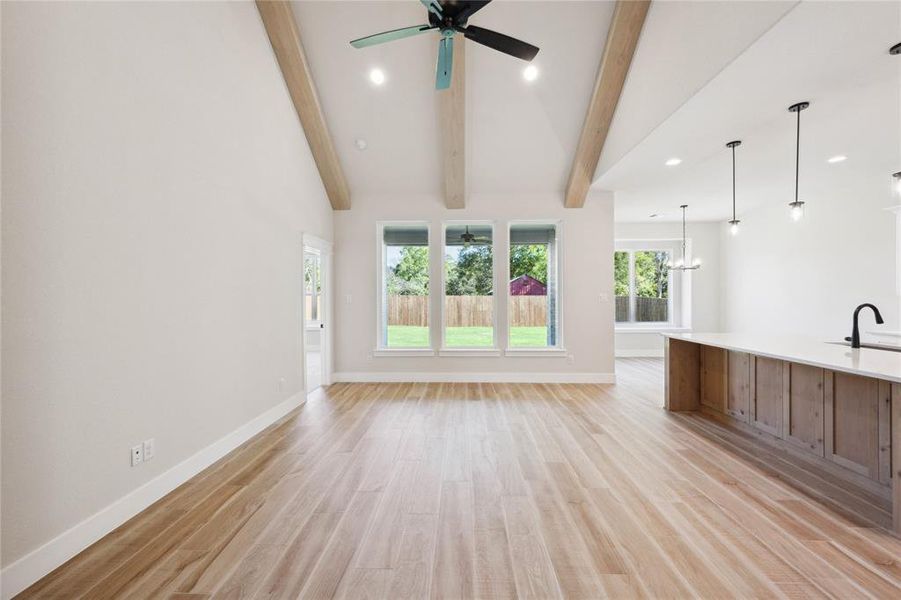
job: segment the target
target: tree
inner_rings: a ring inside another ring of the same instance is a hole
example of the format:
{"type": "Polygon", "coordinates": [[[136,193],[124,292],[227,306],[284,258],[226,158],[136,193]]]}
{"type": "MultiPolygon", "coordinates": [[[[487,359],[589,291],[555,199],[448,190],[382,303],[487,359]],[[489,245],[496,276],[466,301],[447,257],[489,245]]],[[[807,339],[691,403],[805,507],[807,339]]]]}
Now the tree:
{"type": "Polygon", "coordinates": [[[445,260],[446,290],[446,295],[493,295],[493,255],[491,246],[472,246],[460,248],[455,260],[451,255],[447,255],[445,260]]]}
{"type": "Polygon", "coordinates": [[[636,294],[640,297],[659,298],[668,298],[668,271],[666,264],[669,253],[652,251],[640,251],[634,253],[636,294]]]}
{"type": "Polygon", "coordinates": [[[428,295],[429,267],[429,248],[424,246],[405,246],[401,248],[400,261],[393,267],[389,267],[387,277],[387,290],[389,295],[399,295],[424,296],[428,295]]]}
{"type": "Polygon", "coordinates": [[[629,256],[627,252],[614,252],[615,295],[616,296],[629,296],[629,256]]]}
{"type": "Polygon", "coordinates": [[[528,275],[544,284],[547,284],[548,260],[548,248],[546,244],[513,244],[510,249],[510,275],[512,280],[522,275],[528,275]]]}

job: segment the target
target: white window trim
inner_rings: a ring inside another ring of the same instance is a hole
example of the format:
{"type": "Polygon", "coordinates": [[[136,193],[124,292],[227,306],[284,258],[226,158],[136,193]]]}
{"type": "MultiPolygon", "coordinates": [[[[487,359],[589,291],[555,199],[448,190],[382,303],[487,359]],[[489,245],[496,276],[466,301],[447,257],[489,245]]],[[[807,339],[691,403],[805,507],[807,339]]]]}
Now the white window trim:
{"type": "Polygon", "coordinates": [[[432,294],[434,290],[432,283],[432,241],[430,222],[423,220],[396,220],[392,221],[376,221],[376,260],[377,288],[375,322],[375,336],[376,344],[372,354],[379,357],[392,356],[434,356],[435,352],[431,342],[434,323],[432,312],[432,294]],[[428,328],[429,346],[419,347],[390,347],[383,345],[382,340],[387,338],[387,332],[382,336],[382,316],[384,308],[385,284],[384,270],[386,262],[386,248],[384,244],[384,228],[392,226],[411,226],[416,225],[425,227],[428,233],[429,265],[429,294],[427,304],[429,310],[428,319],[428,328]]]}
{"type": "Polygon", "coordinates": [[[439,356],[500,356],[501,352],[498,343],[498,307],[497,303],[499,284],[499,275],[497,267],[498,254],[497,249],[497,223],[493,220],[474,220],[464,219],[443,221],[441,225],[440,253],[439,257],[441,278],[440,299],[439,307],[440,315],[440,345],[439,356]],[[456,225],[490,225],[492,232],[492,276],[494,293],[492,295],[492,330],[493,338],[491,347],[446,347],[445,309],[446,287],[446,274],[444,264],[446,253],[446,231],[448,227],[456,225]]]}
{"type": "Polygon", "coordinates": [[[482,348],[478,347],[457,347],[445,348],[443,347],[438,353],[439,356],[447,357],[452,356],[481,357],[496,357],[501,356],[501,350],[498,348],[492,348],[486,347],[482,348]]]}
{"type": "Polygon", "coordinates": [[[428,357],[435,356],[435,351],[431,348],[380,348],[373,350],[372,355],[375,357],[428,357]]]}
{"type": "MultiPolygon", "coordinates": [[[[615,322],[615,333],[646,333],[691,332],[691,293],[692,271],[678,271],[672,270],[669,274],[669,304],[668,313],[671,319],[666,322],[637,323],[633,322],[615,322]]],[[[629,267],[630,288],[634,285],[634,251],[657,250],[670,252],[673,260],[681,257],[681,238],[662,238],[660,239],[624,239],[615,241],[614,252],[627,251],[631,253],[629,267]]],[[[690,264],[692,259],[692,247],[691,238],[686,238],[686,262],[690,264]]],[[[630,315],[634,313],[634,307],[630,306],[630,315]]],[[[630,297],[634,297],[634,292],[630,289],[630,297]]]]}
{"type": "Polygon", "coordinates": [[[568,352],[565,348],[559,347],[514,347],[505,349],[505,356],[525,357],[564,358],[568,356],[568,352]]]}
{"type": "Polygon", "coordinates": [[[557,342],[555,346],[549,347],[514,347],[510,345],[510,319],[509,310],[506,311],[506,343],[505,354],[509,356],[553,356],[559,354],[565,355],[563,316],[563,286],[562,267],[564,263],[563,236],[563,221],[559,219],[532,219],[528,220],[512,220],[507,223],[507,237],[505,261],[504,305],[509,306],[509,283],[511,279],[510,262],[512,247],[510,231],[514,225],[555,225],[557,293],[557,342]]]}

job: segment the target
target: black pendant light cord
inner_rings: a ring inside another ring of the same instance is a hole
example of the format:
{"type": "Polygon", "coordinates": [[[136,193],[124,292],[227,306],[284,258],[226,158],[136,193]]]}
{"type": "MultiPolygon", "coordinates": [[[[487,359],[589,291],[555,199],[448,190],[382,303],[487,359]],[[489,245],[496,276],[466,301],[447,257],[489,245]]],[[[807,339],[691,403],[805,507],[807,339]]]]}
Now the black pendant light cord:
{"type": "Polygon", "coordinates": [[[798,202],[799,190],[799,156],[800,134],[800,118],[801,110],[797,110],[797,121],[796,144],[796,174],[795,197],[795,202],[798,202]]]}
{"type": "Polygon", "coordinates": [[[736,217],[736,180],[735,157],[735,149],[736,145],[732,145],[732,181],[733,203],[733,222],[737,220],[736,217]]]}

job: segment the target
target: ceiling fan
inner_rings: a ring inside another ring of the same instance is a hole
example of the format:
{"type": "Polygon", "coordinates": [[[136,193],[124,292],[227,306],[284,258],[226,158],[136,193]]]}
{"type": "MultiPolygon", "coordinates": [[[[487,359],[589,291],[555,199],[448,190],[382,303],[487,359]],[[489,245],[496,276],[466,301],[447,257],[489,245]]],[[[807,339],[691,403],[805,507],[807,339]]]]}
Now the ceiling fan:
{"type": "Polygon", "coordinates": [[[472,243],[483,244],[491,244],[491,239],[487,237],[482,236],[478,236],[469,232],[469,228],[467,225],[465,228],[465,232],[460,235],[460,238],[463,242],[464,247],[468,248],[472,243]]]}
{"type": "Polygon", "coordinates": [[[351,45],[357,49],[421,34],[429,31],[438,30],[440,34],[436,81],[436,90],[446,89],[450,87],[453,61],[453,36],[460,32],[468,39],[496,50],[526,61],[531,61],[540,50],[535,46],[500,33],[468,24],[468,19],[491,1],[489,0],[478,1],[458,0],[419,0],[427,8],[429,23],[379,33],[351,41],[351,45]]]}

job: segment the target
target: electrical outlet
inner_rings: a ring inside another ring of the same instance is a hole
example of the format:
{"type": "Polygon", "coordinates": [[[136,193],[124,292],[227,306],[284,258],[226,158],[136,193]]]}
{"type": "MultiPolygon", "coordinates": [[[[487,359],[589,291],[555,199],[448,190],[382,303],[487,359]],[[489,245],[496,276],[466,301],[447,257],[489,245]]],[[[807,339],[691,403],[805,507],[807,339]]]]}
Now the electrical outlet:
{"type": "Polygon", "coordinates": [[[141,464],[144,460],[144,448],[143,444],[139,444],[132,447],[131,450],[131,466],[135,467],[141,464]]]}
{"type": "Polygon", "coordinates": [[[155,439],[151,438],[143,442],[143,459],[145,462],[150,460],[154,457],[155,449],[155,439]]]}
{"type": "Polygon", "coordinates": [[[284,377],[280,377],[278,383],[279,391],[280,393],[284,393],[286,386],[286,380],[284,377]]]}

